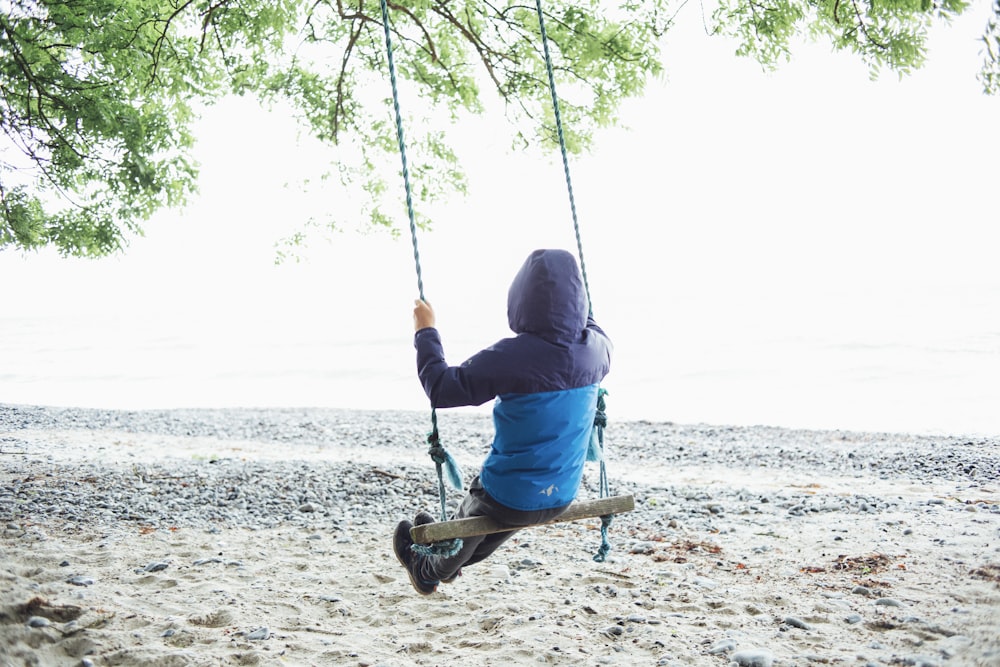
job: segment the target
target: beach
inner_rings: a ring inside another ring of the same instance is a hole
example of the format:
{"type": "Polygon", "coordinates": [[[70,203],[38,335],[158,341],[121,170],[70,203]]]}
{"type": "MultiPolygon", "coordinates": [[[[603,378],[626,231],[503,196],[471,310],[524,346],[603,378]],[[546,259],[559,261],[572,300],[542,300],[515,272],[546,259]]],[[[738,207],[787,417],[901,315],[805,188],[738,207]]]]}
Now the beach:
{"type": "MultiPolygon", "coordinates": [[[[430,596],[419,596],[391,551],[391,535],[396,523],[422,510],[440,513],[434,465],[426,454],[427,412],[252,408],[123,411],[0,404],[0,665],[358,665],[665,665],[746,666],[835,665],[1000,666],[1000,437],[929,436],[636,421],[610,423],[606,432],[611,493],[635,495],[635,511],[615,517],[609,535],[613,549],[605,562],[593,561],[600,542],[599,519],[526,529],[484,562],[430,596]]],[[[488,415],[439,410],[441,438],[470,481],[488,447],[492,426],[488,415]]],[[[597,497],[598,468],[590,463],[579,498],[597,497]]],[[[450,507],[462,494],[450,492],[450,507]]]]}

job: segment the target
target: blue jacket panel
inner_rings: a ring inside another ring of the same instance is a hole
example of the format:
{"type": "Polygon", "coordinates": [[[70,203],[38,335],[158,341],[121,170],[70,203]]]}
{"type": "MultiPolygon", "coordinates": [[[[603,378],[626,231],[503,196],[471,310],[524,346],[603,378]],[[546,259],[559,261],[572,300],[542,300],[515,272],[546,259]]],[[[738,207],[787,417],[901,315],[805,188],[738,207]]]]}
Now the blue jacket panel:
{"type": "Polygon", "coordinates": [[[497,501],[511,508],[526,511],[559,507],[571,503],[575,497],[582,477],[596,407],[598,384],[592,384],[581,388],[533,394],[511,394],[498,397],[494,409],[495,438],[480,475],[483,486],[497,501]]]}
{"type": "Polygon", "coordinates": [[[610,369],[611,342],[588,314],[589,307],[579,270],[572,255],[562,250],[539,250],[531,254],[513,281],[508,294],[508,320],[515,337],[503,339],[457,366],[448,366],[438,330],[429,327],[415,333],[418,375],[434,408],[479,405],[496,397],[494,411],[495,437],[480,478],[486,491],[501,503],[519,510],[549,509],[570,503],[578,490],[596,406],[597,385],[610,369]]]}

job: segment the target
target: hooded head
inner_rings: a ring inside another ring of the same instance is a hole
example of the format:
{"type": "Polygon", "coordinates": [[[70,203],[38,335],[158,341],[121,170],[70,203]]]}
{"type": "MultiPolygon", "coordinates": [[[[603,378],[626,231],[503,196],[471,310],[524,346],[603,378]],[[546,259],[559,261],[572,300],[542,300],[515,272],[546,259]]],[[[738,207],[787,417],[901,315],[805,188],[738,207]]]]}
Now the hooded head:
{"type": "Polygon", "coordinates": [[[570,342],[577,339],[586,326],[589,306],[581,274],[573,255],[564,250],[542,249],[531,253],[513,280],[508,293],[508,319],[511,330],[517,334],[530,333],[554,342],[570,342]]]}

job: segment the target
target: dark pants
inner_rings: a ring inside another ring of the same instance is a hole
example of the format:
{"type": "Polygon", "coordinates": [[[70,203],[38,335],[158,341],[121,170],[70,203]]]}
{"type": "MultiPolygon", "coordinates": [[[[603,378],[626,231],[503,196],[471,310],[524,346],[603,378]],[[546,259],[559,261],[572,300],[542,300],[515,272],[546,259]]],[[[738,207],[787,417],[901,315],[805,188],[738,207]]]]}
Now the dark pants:
{"type": "Polygon", "coordinates": [[[451,557],[431,556],[420,556],[417,568],[418,576],[425,581],[447,580],[455,577],[462,567],[480,562],[489,556],[518,530],[524,527],[549,521],[559,516],[569,505],[551,509],[528,511],[521,511],[504,506],[490,496],[482,486],[477,475],[470,486],[469,492],[452,518],[454,519],[479,516],[487,516],[505,526],[510,526],[511,530],[498,533],[463,538],[463,546],[457,554],[451,557]]]}

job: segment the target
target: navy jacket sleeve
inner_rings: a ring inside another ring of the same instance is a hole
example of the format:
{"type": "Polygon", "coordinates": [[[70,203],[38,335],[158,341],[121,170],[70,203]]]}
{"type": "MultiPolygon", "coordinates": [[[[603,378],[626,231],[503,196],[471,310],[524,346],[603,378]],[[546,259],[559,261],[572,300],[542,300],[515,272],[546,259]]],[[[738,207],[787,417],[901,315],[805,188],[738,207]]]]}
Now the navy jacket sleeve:
{"type": "Polygon", "coordinates": [[[576,344],[559,344],[528,334],[503,339],[474,355],[458,366],[450,366],[446,360],[439,332],[433,328],[425,328],[415,334],[414,342],[417,352],[417,368],[420,381],[434,408],[480,405],[500,395],[510,393],[531,393],[574,388],[598,382],[608,372],[612,344],[594,321],[589,318],[586,330],[576,344]]]}
{"type": "Polygon", "coordinates": [[[489,370],[489,350],[484,350],[460,366],[449,366],[445,358],[442,344],[439,332],[434,328],[425,328],[415,333],[414,343],[417,351],[417,364],[418,376],[433,407],[440,408],[480,405],[495,397],[498,391],[497,377],[489,370]]]}

